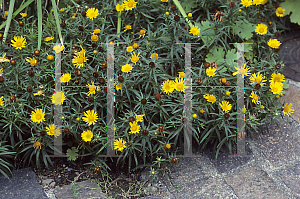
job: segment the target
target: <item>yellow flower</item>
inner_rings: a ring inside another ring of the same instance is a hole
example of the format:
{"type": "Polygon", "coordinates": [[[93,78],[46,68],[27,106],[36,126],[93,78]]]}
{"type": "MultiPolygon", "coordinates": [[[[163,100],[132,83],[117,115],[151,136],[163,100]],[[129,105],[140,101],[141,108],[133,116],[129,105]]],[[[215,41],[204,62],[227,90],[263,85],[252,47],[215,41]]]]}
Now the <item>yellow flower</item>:
{"type": "Polygon", "coordinates": [[[270,39],[268,42],[268,44],[270,47],[275,49],[279,47],[282,43],[276,39],[270,39]]]}
{"type": "Polygon", "coordinates": [[[75,13],[72,17],[72,19],[75,19],[76,18],[76,14],[75,13]]]}
{"type": "Polygon", "coordinates": [[[168,2],[168,0],[160,0],[163,2],[168,2]]]}
{"type": "Polygon", "coordinates": [[[20,13],[20,14],[22,17],[23,18],[27,16],[27,14],[25,13],[20,13]]]}
{"type": "Polygon", "coordinates": [[[138,126],[136,121],[132,122],[130,122],[130,126],[131,126],[130,130],[132,130],[128,133],[133,133],[134,134],[139,133],[140,129],[140,125],[139,124],[138,126]]]}
{"type": "Polygon", "coordinates": [[[23,48],[25,48],[25,46],[27,43],[25,37],[21,36],[14,36],[14,40],[11,40],[12,44],[12,46],[16,48],[16,49],[20,49],[21,50],[23,48]]]}
{"type": "Polygon", "coordinates": [[[125,7],[125,9],[126,11],[131,10],[136,7],[136,3],[135,0],[127,0],[129,1],[124,1],[125,7]]]}
{"type": "Polygon", "coordinates": [[[131,71],[133,68],[133,66],[129,64],[125,64],[127,65],[123,65],[121,71],[123,72],[127,72],[125,73],[133,72],[131,71]]]}
{"type": "Polygon", "coordinates": [[[271,82],[270,85],[270,91],[274,94],[281,94],[283,90],[283,84],[280,82],[271,82]]]}
{"type": "Polygon", "coordinates": [[[210,68],[206,69],[206,72],[207,76],[211,77],[217,74],[214,72],[216,72],[216,68],[208,67],[210,68]]]}
{"type": "Polygon", "coordinates": [[[63,12],[64,12],[64,8],[61,8],[60,11],[63,12]]]}
{"type": "Polygon", "coordinates": [[[131,52],[132,58],[131,58],[131,61],[135,64],[139,61],[139,57],[138,57],[140,53],[139,51],[138,55],[136,56],[135,52],[133,52],[133,54],[131,52]],[[134,54],[134,55],[133,55],[134,54]]]}
{"type": "Polygon", "coordinates": [[[52,97],[52,103],[56,105],[58,105],[63,104],[65,99],[66,99],[66,97],[64,93],[65,92],[57,92],[53,94],[52,97]]]}
{"type": "Polygon", "coordinates": [[[262,3],[265,4],[269,1],[267,0],[263,0],[262,3]]]}
{"type": "Polygon", "coordinates": [[[0,98],[0,106],[3,106],[4,104],[3,100],[3,96],[1,97],[0,98]]]}
{"type": "Polygon", "coordinates": [[[253,5],[252,0],[241,0],[241,1],[240,5],[241,3],[243,6],[250,7],[248,6],[253,5]]]}
{"type": "Polygon", "coordinates": [[[288,115],[288,116],[292,113],[294,113],[294,110],[291,103],[290,104],[286,103],[284,107],[282,107],[283,109],[283,113],[284,115],[288,115]]]}
{"type": "Polygon", "coordinates": [[[52,40],[54,37],[47,37],[43,40],[47,42],[52,40]]]}
{"type": "Polygon", "coordinates": [[[244,78],[245,74],[247,77],[250,73],[250,69],[249,71],[248,65],[247,67],[245,63],[244,66],[244,68],[240,69],[239,69],[236,67],[234,67],[237,71],[233,73],[233,77],[234,76],[238,74],[241,74],[244,78]]]}
{"type": "Polygon", "coordinates": [[[167,80],[163,82],[161,86],[162,86],[162,87],[161,91],[162,90],[167,94],[171,93],[173,92],[175,88],[174,87],[174,83],[175,85],[174,81],[170,80],[172,81],[169,80],[167,80]]]}
{"type": "Polygon", "coordinates": [[[169,16],[169,12],[167,12],[164,14],[168,17],[169,16]]]}
{"type": "Polygon", "coordinates": [[[143,116],[146,114],[140,115],[136,115],[136,113],[134,113],[136,116],[136,121],[138,122],[142,122],[143,120],[143,116]]]}
{"type": "Polygon", "coordinates": [[[264,106],[262,105],[261,104],[260,109],[264,109],[264,106]]]}
{"type": "Polygon", "coordinates": [[[126,148],[126,141],[123,141],[122,138],[119,138],[119,140],[117,139],[115,140],[114,145],[114,149],[118,149],[116,150],[123,152],[124,148],[126,148]]]}
{"type": "Polygon", "coordinates": [[[8,11],[5,11],[4,15],[7,16],[8,16],[8,11]]]}
{"type": "Polygon", "coordinates": [[[88,96],[93,94],[97,94],[95,93],[96,89],[98,91],[101,89],[99,87],[94,85],[94,81],[91,81],[91,84],[87,83],[89,84],[85,85],[89,87],[89,90],[87,94],[88,94],[88,96]]]}
{"type": "Polygon", "coordinates": [[[156,53],[151,54],[151,57],[149,58],[157,60],[158,58],[158,54],[156,53]]]}
{"type": "Polygon", "coordinates": [[[179,74],[179,78],[185,78],[185,73],[183,72],[178,72],[179,74]]]}
{"type": "Polygon", "coordinates": [[[86,116],[81,118],[89,125],[89,126],[93,124],[93,125],[97,122],[98,116],[97,117],[97,112],[96,112],[93,110],[88,110],[83,114],[86,116]]]}
{"type": "Polygon", "coordinates": [[[27,57],[26,61],[30,63],[31,66],[36,66],[37,64],[37,60],[33,57],[34,58],[27,57]]]}
{"type": "Polygon", "coordinates": [[[41,150],[41,142],[37,141],[35,143],[34,141],[33,147],[36,149],[40,148],[41,150]]]}
{"type": "Polygon", "coordinates": [[[62,83],[68,83],[70,81],[71,77],[71,75],[67,73],[66,73],[62,75],[61,80],[62,83]]]}
{"type": "MultiPolygon", "coordinates": [[[[3,53],[3,55],[4,56],[0,57],[0,63],[7,62],[9,62],[9,60],[5,58],[6,54],[7,53],[3,53]]],[[[2,74],[2,73],[1,72],[1,74],[2,74]]]]}
{"type": "Polygon", "coordinates": [[[170,143],[166,143],[165,146],[165,148],[170,149],[171,147],[170,143]]]}
{"type": "Polygon", "coordinates": [[[56,136],[54,137],[56,138],[61,135],[61,132],[59,128],[57,128],[55,124],[51,124],[50,126],[49,124],[49,129],[47,126],[46,128],[47,130],[47,134],[51,136],[52,135],[56,136]]]}
{"type": "Polygon", "coordinates": [[[78,121],[80,121],[80,118],[78,117],[75,119],[78,121]]]}
{"type": "Polygon", "coordinates": [[[120,6],[120,4],[117,4],[116,9],[116,10],[120,12],[123,11],[125,6],[123,2],[120,6]]]}
{"type": "Polygon", "coordinates": [[[192,13],[188,13],[188,17],[192,18],[190,17],[192,17],[192,13]]]}
{"type": "Polygon", "coordinates": [[[42,90],[38,90],[38,92],[33,94],[35,95],[34,96],[38,95],[39,96],[46,96],[44,95],[42,90]]]}
{"type": "Polygon", "coordinates": [[[253,0],[253,5],[259,5],[263,3],[263,0],[253,0]]]}
{"type": "Polygon", "coordinates": [[[238,11],[241,12],[243,10],[239,9],[238,11]]]}
{"type": "Polygon", "coordinates": [[[125,28],[124,32],[125,31],[132,29],[131,25],[126,25],[125,28]]]}
{"type": "Polygon", "coordinates": [[[98,35],[93,34],[91,37],[91,40],[94,41],[98,41],[98,35]]]}
{"type": "Polygon", "coordinates": [[[83,67],[85,62],[88,60],[86,57],[85,57],[85,53],[81,53],[82,51],[79,53],[78,52],[76,57],[75,55],[73,59],[72,60],[72,64],[73,62],[75,66],[79,68],[83,67]],[[83,54],[84,54],[83,56],[82,54],[83,54]]]}
{"type": "Polygon", "coordinates": [[[53,55],[48,55],[48,52],[47,55],[47,60],[52,61],[54,59],[53,55]]]}
{"type": "Polygon", "coordinates": [[[97,50],[94,50],[93,53],[96,54],[98,53],[97,50]]]}
{"type": "Polygon", "coordinates": [[[285,13],[284,14],[285,9],[283,9],[280,7],[279,6],[276,10],[276,15],[279,17],[283,17],[285,13]]]}
{"type": "Polygon", "coordinates": [[[193,114],[193,118],[197,118],[197,114],[193,114]]]}
{"type": "Polygon", "coordinates": [[[271,75],[271,80],[269,81],[270,83],[273,82],[282,82],[282,84],[285,80],[284,81],[285,78],[283,74],[279,73],[278,74],[274,73],[271,75]]]}
{"type": "Polygon", "coordinates": [[[57,53],[59,53],[64,50],[64,47],[60,44],[56,45],[53,47],[53,50],[57,53]]]}
{"type": "Polygon", "coordinates": [[[135,50],[136,49],[139,47],[138,43],[135,42],[132,46],[135,50]]]}
{"type": "Polygon", "coordinates": [[[226,91],[226,95],[228,96],[232,93],[230,91],[226,91]]]}
{"type": "Polygon", "coordinates": [[[207,101],[212,103],[212,104],[216,101],[216,97],[214,95],[210,95],[206,94],[202,96],[206,99],[207,99],[207,101]]]}
{"type": "Polygon", "coordinates": [[[101,30],[99,29],[95,29],[93,33],[96,34],[100,34],[101,30]]]}
{"type": "Polygon", "coordinates": [[[244,108],[241,110],[245,115],[246,111],[246,108],[244,108]]]}
{"type": "Polygon", "coordinates": [[[184,83],[183,78],[176,78],[175,80],[175,84],[173,86],[177,91],[184,92],[184,88],[188,88],[185,86],[184,87],[184,83]]]}
{"type": "Polygon", "coordinates": [[[256,27],[255,32],[260,35],[264,35],[267,34],[267,29],[268,27],[264,24],[260,23],[262,24],[258,24],[256,27]]]}
{"type": "Polygon", "coordinates": [[[259,73],[256,75],[255,73],[253,74],[252,75],[249,79],[251,84],[253,85],[256,84],[260,84],[262,86],[266,85],[265,84],[264,82],[268,81],[263,79],[266,77],[259,73]]]}
{"type": "Polygon", "coordinates": [[[98,9],[93,8],[89,8],[86,13],[86,17],[93,20],[95,18],[99,15],[98,9]]]}
{"type": "Polygon", "coordinates": [[[45,121],[45,117],[44,119],[45,113],[41,110],[43,109],[35,109],[35,110],[31,112],[31,118],[32,122],[36,122],[41,123],[43,121],[45,121]]]}
{"type": "Polygon", "coordinates": [[[252,102],[256,104],[259,104],[260,103],[259,99],[260,99],[258,95],[256,94],[257,93],[252,91],[251,95],[249,96],[252,98],[252,102]]]}
{"type": "Polygon", "coordinates": [[[199,111],[201,114],[205,113],[205,110],[204,109],[200,109],[199,111]]]}
{"type": "Polygon", "coordinates": [[[193,25],[190,30],[189,33],[195,35],[193,36],[198,35],[200,34],[200,28],[198,28],[198,26],[193,25]]]}
{"type": "Polygon", "coordinates": [[[93,139],[93,135],[92,131],[88,130],[84,131],[83,132],[81,135],[82,138],[85,142],[90,141],[91,141],[92,137],[93,139]]]}
{"type": "Polygon", "coordinates": [[[229,111],[230,111],[232,107],[231,103],[230,105],[228,101],[222,101],[222,105],[220,102],[219,104],[222,109],[224,112],[229,111]]]}
{"type": "Polygon", "coordinates": [[[117,92],[119,90],[120,90],[123,84],[119,83],[120,82],[115,82],[114,84],[116,87],[117,92]]]}
{"type": "Polygon", "coordinates": [[[133,51],[133,47],[132,46],[128,46],[126,50],[129,52],[132,52],[133,51]]]}

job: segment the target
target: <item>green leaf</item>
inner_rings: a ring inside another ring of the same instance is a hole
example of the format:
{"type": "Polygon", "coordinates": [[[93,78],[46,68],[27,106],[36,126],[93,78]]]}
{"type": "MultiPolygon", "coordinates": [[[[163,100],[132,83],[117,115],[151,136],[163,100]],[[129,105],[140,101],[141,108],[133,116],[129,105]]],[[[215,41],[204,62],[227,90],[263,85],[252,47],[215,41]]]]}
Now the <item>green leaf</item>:
{"type": "Polygon", "coordinates": [[[197,1],[195,0],[183,0],[183,2],[181,4],[183,8],[186,12],[191,12],[192,10],[192,8],[196,8],[197,6],[197,1]]]}
{"type": "Polygon", "coordinates": [[[283,84],[283,89],[288,89],[289,87],[289,85],[285,80],[283,84]]]}
{"type": "Polygon", "coordinates": [[[207,19],[206,21],[202,21],[200,25],[200,23],[195,23],[195,26],[198,26],[200,29],[200,36],[202,39],[205,45],[208,41],[211,41],[215,36],[215,34],[212,28],[213,27],[207,19]]]}
{"type": "Polygon", "coordinates": [[[37,0],[37,5],[38,21],[38,45],[37,50],[40,50],[41,46],[42,36],[42,25],[43,27],[42,22],[42,9],[41,0],[37,0]]]}
{"type": "Polygon", "coordinates": [[[284,0],[286,1],[280,4],[280,5],[284,10],[285,8],[285,15],[289,15],[291,11],[293,13],[291,14],[290,17],[291,22],[296,23],[298,23],[300,26],[300,13],[298,12],[300,9],[300,1],[298,0],[284,0]]]}
{"type": "Polygon", "coordinates": [[[69,159],[70,160],[75,161],[78,157],[78,149],[74,147],[71,148],[73,149],[68,149],[66,154],[70,156],[69,159]]]}
{"type": "Polygon", "coordinates": [[[226,63],[228,66],[232,66],[232,68],[235,64],[235,66],[237,65],[235,61],[237,60],[237,56],[236,51],[235,49],[232,49],[228,51],[226,55],[226,60],[225,58],[226,63]]]}
{"type": "Polygon", "coordinates": [[[250,39],[253,35],[253,33],[251,32],[255,31],[255,26],[256,25],[252,24],[245,19],[242,21],[238,21],[236,22],[236,26],[234,28],[234,33],[238,35],[243,39],[247,39],[246,40],[250,39]]]}
{"type": "Polygon", "coordinates": [[[211,52],[207,54],[206,57],[205,61],[208,62],[217,62],[215,63],[219,64],[223,63],[225,53],[223,49],[224,48],[214,48],[209,51],[211,52]]]}

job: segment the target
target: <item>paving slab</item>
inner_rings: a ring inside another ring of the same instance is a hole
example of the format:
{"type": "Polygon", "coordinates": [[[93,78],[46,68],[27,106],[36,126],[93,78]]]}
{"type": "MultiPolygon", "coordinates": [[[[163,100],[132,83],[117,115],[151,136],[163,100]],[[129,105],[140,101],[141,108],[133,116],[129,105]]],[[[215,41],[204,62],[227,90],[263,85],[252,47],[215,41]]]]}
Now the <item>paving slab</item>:
{"type": "Polygon", "coordinates": [[[34,172],[27,168],[27,169],[12,170],[13,177],[6,178],[3,176],[0,177],[0,199],[46,199],[48,198],[45,193],[40,184],[38,183],[36,174],[34,172]]]}
{"type": "MultiPolygon", "coordinates": [[[[289,84],[289,88],[285,90],[285,95],[280,99],[281,103],[285,103],[283,104],[289,103],[287,104],[292,103],[292,105],[294,109],[294,113],[291,114],[291,117],[297,121],[299,124],[300,122],[300,87],[299,87],[295,85],[289,84]]],[[[299,75],[300,77],[300,72],[299,75]]]]}
{"type": "Polygon", "coordinates": [[[76,190],[77,196],[77,197],[74,196],[74,192],[72,187],[70,186],[72,185],[67,185],[60,187],[56,187],[53,191],[57,199],[71,199],[75,198],[80,199],[104,198],[108,198],[107,197],[104,193],[102,193],[101,189],[97,183],[95,182],[91,182],[87,180],[87,181],[78,182],[76,188],[77,189],[78,187],[78,190],[76,190]]]}

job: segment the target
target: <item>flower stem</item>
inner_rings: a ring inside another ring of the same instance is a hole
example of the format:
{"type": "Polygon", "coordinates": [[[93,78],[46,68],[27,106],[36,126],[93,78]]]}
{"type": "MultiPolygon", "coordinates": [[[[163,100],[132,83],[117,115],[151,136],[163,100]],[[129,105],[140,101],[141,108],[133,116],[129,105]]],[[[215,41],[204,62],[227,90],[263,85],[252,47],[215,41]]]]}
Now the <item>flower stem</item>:
{"type": "Polygon", "coordinates": [[[188,18],[184,10],[178,0],[173,0],[174,3],[177,7],[182,15],[186,20],[190,27],[192,28],[193,25],[192,24],[188,18]]]}

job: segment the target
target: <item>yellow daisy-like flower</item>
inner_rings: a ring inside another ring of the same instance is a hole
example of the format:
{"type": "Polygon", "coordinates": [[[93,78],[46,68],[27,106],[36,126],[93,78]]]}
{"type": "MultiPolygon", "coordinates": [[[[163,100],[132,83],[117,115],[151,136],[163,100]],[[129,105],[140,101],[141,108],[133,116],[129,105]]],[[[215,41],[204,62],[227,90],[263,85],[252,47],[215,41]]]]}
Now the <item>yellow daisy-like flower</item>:
{"type": "Polygon", "coordinates": [[[143,116],[146,114],[140,115],[136,115],[138,114],[134,113],[136,116],[136,121],[138,122],[142,122],[143,120],[143,116]]]}
{"type": "Polygon", "coordinates": [[[134,42],[132,46],[135,50],[136,49],[139,47],[139,44],[135,42],[134,42]]]}
{"type": "Polygon", "coordinates": [[[171,144],[170,143],[166,143],[165,146],[166,149],[170,149],[171,148],[171,144]]]}
{"type": "Polygon", "coordinates": [[[62,83],[68,83],[71,79],[71,75],[67,73],[66,73],[62,75],[61,80],[62,83]]]}
{"type": "Polygon", "coordinates": [[[178,91],[183,92],[184,92],[184,89],[188,87],[184,86],[184,82],[183,78],[176,78],[175,81],[175,83],[173,87],[178,91]]]}
{"type": "Polygon", "coordinates": [[[47,42],[52,40],[54,37],[47,37],[43,40],[47,42]]]}
{"type": "Polygon", "coordinates": [[[290,113],[294,113],[294,110],[291,103],[290,104],[286,103],[284,107],[282,107],[283,109],[283,113],[284,115],[288,115],[288,116],[292,114],[290,113]]]}
{"type": "Polygon", "coordinates": [[[228,101],[222,101],[222,105],[220,102],[219,104],[223,111],[226,112],[231,110],[232,106],[231,103],[230,105],[228,101]]]}
{"type": "Polygon", "coordinates": [[[281,17],[283,17],[285,13],[284,14],[285,9],[283,9],[280,7],[279,6],[276,10],[276,16],[281,17]]]}
{"type": "Polygon", "coordinates": [[[38,90],[38,92],[37,93],[33,93],[34,96],[38,95],[39,96],[46,96],[44,95],[42,90],[38,90]]]}
{"type": "Polygon", "coordinates": [[[270,91],[274,94],[281,94],[283,90],[283,84],[280,82],[271,82],[270,85],[270,91]]]}
{"type": "Polygon", "coordinates": [[[197,118],[197,114],[193,114],[193,118],[197,118]]]}
{"type": "Polygon", "coordinates": [[[140,51],[136,57],[136,55],[134,51],[133,54],[131,53],[132,56],[131,61],[135,64],[139,61],[139,57],[138,56],[140,55],[140,51]]]}
{"type": "Polygon", "coordinates": [[[56,105],[60,105],[61,103],[61,106],[64,102],[66,98],[65,94],[63,93],[65,92],[57,92],[53,94],[52,97],[52,103],[56,105]]]}
{"type": "Polygon", "coordinates": [[[125,10],[127,10],[125,11],[131,10],[136,7],[136,3],[135,0],[127,0],[129,1],[124,1],[125,10]]]}
{"type": "Polygon", "coordinates": [[[179,74],[179,78],[185,78],[185,72],[178,72],[179,74]]]}
{"type": "Polygon", "coordinates": [[[147,30],[141,29],[139,34],[139,38],[143,37],[144,38],[146,31],[147,30]]]}
{"type": "Polygon", "coordinates": [[[116,10],[120,12],[124,10],[125,6],[125,4],[123,3],[121,4],[117,4],[116,9],[116,10]]]}
{"type": "Polygon", "coordinates": [[[132,29],[131,25],[126,25],[125,28],[124,32],[125,31],[132,29]]]}
{"type": "Polygon", "coordinates": [[[117,92],[119,90],[120,90],[123,84],[119,83],[120,82],[115,82],[114,84],[116,87],[117,92]]]}
{"type": "Polygon", "coordinates": [[[247,67],[245,63],[244,66],[244,68],[240,69],[239,69],[236,67],[234,67],[237,71],[233,73],[233,77],[234,76],[238,74],[241,74],[244,78],[245,74],[247,77],[250,73],[250,69],[249,71],[248,65],[247,67]]]}
{"type": "Polygon", "coordinates": [[[282,43],[276,39],[271,39],[268,41],[268,45],[272,48],[277,49],[282,43]]]}
{"type": "Polygon", "coordinates": [[[41,150],[41,142],[37,141],[35,143],[34,141],[33,147],[36,149],[40,148],[41,150]]]}
{"type": "Polygon", "coordinates": [[[216,97],[214,95],[210,95],[206,94],[202,96],[206,99],[207,99],[207,101],[212,103],[212,104],[216,101],[216,97]]]}
{"type": "Polygon", "coordinates": [[[23,18],[27,16],[27,14],[25,13],[20,13],[20,14],[22,17],[23,18]]]}
{"type": "Polygon", "coordinates": [[[54,53],[59,53],[64,50],[64,47],[60,44],[56,45],[53,47],[53,50],[56,52],[54,53]]]}
{"type": "Polygon", "coordinates": [[[252,0],[241,0],[241,3],[239,3],[246,7],[248,7],[252,5],[253,5],[253,4],[252,0]]]}
{"type": "Polygon", "coordinates": [[[98,9],[93,8],[89,8],[86,13],[86,17],[93,20],[95,18],[99,15],[98,9]]]}
{"type": "Polygon", "coordinates": [[[36,110],[32,111],[30,116],[31,116],[32,123],[33,122],[42,123],[40,122],[45,121],[45,117],[44,119],[45,114],[42,109],[34,109],[36,110]]]}
{"type": "Polygon", "coordinates": [[[131,71],[133,68],[133,66],[129,64],[125,64],[127,65],[123,65],[121,71],[123,72],[127,72],[125,73],[133,72],[131,71]]]}
{"type": "Polygon", "coordinates": [[[249,96],[252,98],[252,102],[256,104],[259,104],[260,103],[259,99],[260,99],[258,95],[256,94],[257,93],[252,91],[251,95],[249,96]]]}
{"type": "Polygon", "coordinates": [[[96,112],[93,110],[88,110],[83,114],[86,116],[81,118],[89,125],[89,126],[93,124],[93,125],[97,122],[98,116],[97,117],[97,112],[96,112]]]}
{"type": "Polygon", "coordinates": [[[255,32],[260,35],[264,35],[267,34],[267,29],[268,27],[264,24],[260,23],[262,24],[258,24],[256,27],[255,32]]]}
{"type": "Polygon", "coordinates": [[[128,133],[133,133],[134,134],[139,133],[140,129],[140,125],[139,124],[138,126],[136,121],[132,122],[130,122],[130,126],[131,126],[130,130],[132,130],[128,133]]]}
{"type": "Polygon", "coordinates": [[[200,109],[199,111],[201,114],[205,113],[205,110],[204,109],[200,109]]]}
{"type": "Polygon", "coordinates": [[[241,111],[245,114],[247,110],[245,109],[247,108],[243,108],[241,111]]]}
{"type": "Polygon", "coordinates": [[[6,54],[7,53],[3,53],[3,55],[4,56],[0,57],[0,63],[7,62],[9,62],[9,60],[5,58],[6,54]]]}
{"type": "Polygon", "coordinates": [[[263,79],[266,77],[259,73],[256,75],[255,73],[253,74],[252,75],[249,79],[251,84],[253,85],[256,84],[260,84],[262,86],[266,85],[265,84],[264,82],[268,81],[263,79]]]}
{"type": "Polygon", "coordinates": [[[167,80],[163,82],[161,86],[162,86],[162,87],[161,91],[162,89],[166,94],[170,95],[168,94],[173,92],[175,88],[174,87],[174,83],[175,85],[174,81],[170,80],[172,81],[169,80],[167,80]]]}
{"type": "Polygon", "coordinates": [[[154,54],[151,54],[150,58],[153,59],[157,60],[158,58],[158,54],[156,53],[152,53],[154,54]]]}
{"type": "Polygon", "coordinates": [[[133,47],[132,46],[128,46],[126,50],[129,52],[132,52],[133,51],[133,47]]]}
{"type": "Polygon", "coordinates": [[[230,91],[226,91],[226,95],[228,96],[232,93],[230,91]]]}
{"type": "Polygon", "coordinates": [[[25,46],[27,43],[25,37],[21,36],[14,36],[14,40],[11,40],[12,44],[12,46],[16,48],[17,49],[22,50],[20,49],[25,48],[25,46]]]}
{"type": "Polygon", "coordinates": [[[91,81],[91,84],[87,83],[89,84],[85,85],[89,87],[89,90],[87,94],[88,94],[88,96],[93,94],[97,94],[95,93],[96,89],[98,91],[101,89],[99,87],[94,85],[94,81],[91,81]]]}
{"type": "Polygon", "coordinates": [[[285,78],[283,74],[279,73],[278,74],[274,73],[271,75],[271,80],[269,81],[270,83],[273,82],[279,82],[283,83],[285,80],[285,78]]]}
{"type": "Polygon", "coordinates": [[[263,3],[263,0],[253,0],[253,5],[259,5],[263,3]]]}
{"type": "Polygon", "coordinates": [[[75,66],[79,68],[84,67],[84,63],[88,60],[85,56],[81,56],[80,54],[76,56],[74,56],[74,58],[72,60],[72,64],[73,62],[75,66]]]}
{"type": "Polygon", "coordinates": [[[192,18],[192,13],[188,13],[188,17],[191,18],[192,18]]]}
{"type": "Polygon", "coordinates": [[[265,4],[269,1],[267,0],[263,0],[262,3],[265,4]]]}
{"type": "Polygon", "coordinates": [[[3,100],[3,96],[1,97],[0,98],[0,106],[3,106],[4,104],[3,100]]]}
{"type": "Polygon", "coordinates": [[[160,0],[163,2],[168,2],[168,0],[160,0]]]}
{"type": "Polygon", "coordinates": [[[34,58],[27,57],[26,61],[30,63],[31,66],[36,66],[37,64],[37,60],[33,57],[34,58]]]}
{"type": "Polygon", "coordinates": [[[126,141],[123,141],[122,137],[121,139],[120,137],[118,141],[118,139],[115,140],[114,145],[114,149],[117,149],[119,151],[123,152],[123,151],[126,147],[126,141]]]}
{"type": "Polygon", "coordinates": [[[49,124],[49,127],[50,128],[46,127],[47,131],[47,134],[51,136],[54,135],[55,137],[56,138],[61,135],[61,132],[59,128],[57,128],[55,124],[51,124],[50,126],[49,124]]]}
{"type": "Polygon", "coordinates": [[[98,37],[99,39],[98,35],[94,34],[91,36],[91,40],[94,41],[98,41],[98,37]]]}
{"type": "Polygon", "coordinates": [[[198,35],[200,34],[200,28],[198,28],[198,26],[193,25],[190,30],[189,33],[195,35],[193,36],[198,35]]]}
{"type": "Polygon", "coordinates": [[[100,34],[101,30],[99,29],[95,29],[93,33],[96,34],[100,34]]]}
{"type": "Polygon", "coordinates": [[[64,12],[64,8],[61,8],[60,11],[63,12],[64,12]]]}
{"type": "Polygon", "coordinates": [[[49,55],[47,52],[47,60],[52,61],[54,59],[53,55],[49,55]]]}
{"type": "Polygon", "coordinates": [[[206,69],[206,72],[207,76],[211,77],[217,74],[214,72],[216,72],[216,68],[208,67],[210,68],[206,69]]]}
{"type": "Polygon", "coordinates": [[[8,11],[5,11],[4,15],[7,16],[8,16],[8,11]]]}
{"type": "Polygon", "coordinates": [[[81,135],[82,139],[86,142],[91,141],[92,137],[93,139],[93,135],[92,131],[88,130],[84,131],[83,132],[81,135]]]}

